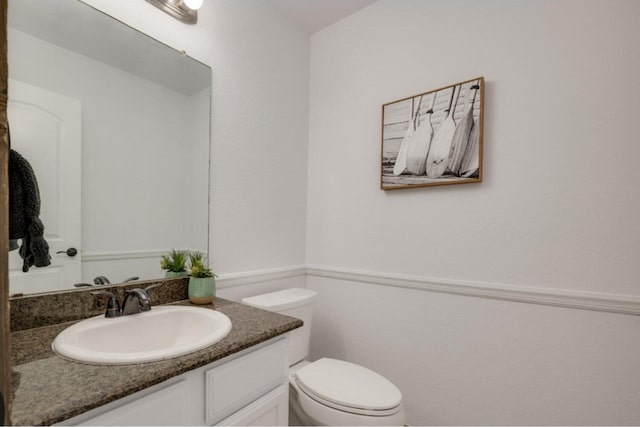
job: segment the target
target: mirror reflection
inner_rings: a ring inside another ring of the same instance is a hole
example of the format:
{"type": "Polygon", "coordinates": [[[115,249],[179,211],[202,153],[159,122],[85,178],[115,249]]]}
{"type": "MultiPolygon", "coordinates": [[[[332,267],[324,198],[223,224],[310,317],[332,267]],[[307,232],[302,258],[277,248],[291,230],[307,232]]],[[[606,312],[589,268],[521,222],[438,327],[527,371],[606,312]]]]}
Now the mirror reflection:
{"type": "Polygon", "coordinates": [[[41,201],[40,217],[45,227],[45,237],[50,247],[51,265],[22,272],[22,260],[17,250],[10,252],[10,294],[44,292],[70,288],[79,283],[112,282],[163,277],[165,273],[160,268],[160,256],[173,248],[208,252],[210,109],[211,85],[210,68],[77,0],[9,0],[8,36],[9,98],[8,114],[11,131],[11,147],[31,164],[38,182],[41,201]]]}

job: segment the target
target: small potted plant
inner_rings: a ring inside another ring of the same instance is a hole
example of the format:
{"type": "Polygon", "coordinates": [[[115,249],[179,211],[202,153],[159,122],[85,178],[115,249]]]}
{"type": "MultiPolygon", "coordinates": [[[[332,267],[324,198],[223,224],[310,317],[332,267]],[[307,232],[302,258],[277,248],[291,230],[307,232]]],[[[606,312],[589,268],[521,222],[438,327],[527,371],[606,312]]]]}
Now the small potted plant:
{"type": "Polygon", "coordinates": [[[209,265],[206,257],[202,252],[189,252],[189,258],[190,264],[189,273],[190,277],[189,281],[188,292],[190,301],[195,304],[211,304],[215,295],[215,276],[209,265]]]}
{"type": "Polygon", "coordinates": [[[165,275],[166,278],[172,278],[187,277],[187,270],[186,270],[189,253],[186,251],[172,249],[170,253],[166,255],[162,255],[160,264],[162,269],[166,270],[165,275]]]}

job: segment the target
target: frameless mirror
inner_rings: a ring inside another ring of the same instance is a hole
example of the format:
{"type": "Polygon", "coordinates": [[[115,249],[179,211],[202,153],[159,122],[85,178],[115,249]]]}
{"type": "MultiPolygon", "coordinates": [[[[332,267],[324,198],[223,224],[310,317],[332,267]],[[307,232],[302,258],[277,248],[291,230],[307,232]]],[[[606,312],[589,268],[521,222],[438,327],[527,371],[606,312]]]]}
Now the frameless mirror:
{"type": "Polygon", "coordinates": [[[93,284],[96,277],[105,276],[110,283],[119,283],[131,278],[148,279],[164,276],[159,264],[160,255],[172,248],[208,251],[211,68],[143,34],[78,0],[9,0],[8,34],[9,100],[8,114],[11,131],[11,148],[22,155],[32,166],[40,189],[41,218],[45,226],[45,237],[50,247],[51,265],[22,272],[22,261],[17,250],[10,252],[10,293],[32,293],[68,289],[79,283],[93,284]]]}

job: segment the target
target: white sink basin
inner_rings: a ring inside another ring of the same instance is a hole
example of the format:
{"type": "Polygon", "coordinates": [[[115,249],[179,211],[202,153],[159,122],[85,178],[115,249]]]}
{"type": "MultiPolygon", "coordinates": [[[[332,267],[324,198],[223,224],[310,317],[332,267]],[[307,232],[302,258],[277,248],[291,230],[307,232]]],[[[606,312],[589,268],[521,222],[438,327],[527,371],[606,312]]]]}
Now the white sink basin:
{"type": "Polygon", "coordinates": [[[156,361],[184,355],[207,347],[223,339],[231,329],[231,321],[225,314],[213,310],[187,306],[156,306],[147,312],[115,318],[95,317],[84,320],[73,325],[61,332],[52,343],[53,350],[62,357],[81,362],[96,364],[127,364],[156,361]]]}

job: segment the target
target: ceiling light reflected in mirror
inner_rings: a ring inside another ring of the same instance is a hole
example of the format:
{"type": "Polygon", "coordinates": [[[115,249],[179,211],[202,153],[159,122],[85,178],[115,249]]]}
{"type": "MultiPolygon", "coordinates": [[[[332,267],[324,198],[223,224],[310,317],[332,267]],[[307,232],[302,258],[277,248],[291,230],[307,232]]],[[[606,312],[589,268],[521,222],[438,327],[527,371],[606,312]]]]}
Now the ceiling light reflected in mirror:
{"type": "Polygon", "coordinates": [[[197,24],[197,10],[203,5],[203,0],[145,0],[149,3],[182,22],[188,24],[197,24]]]}

